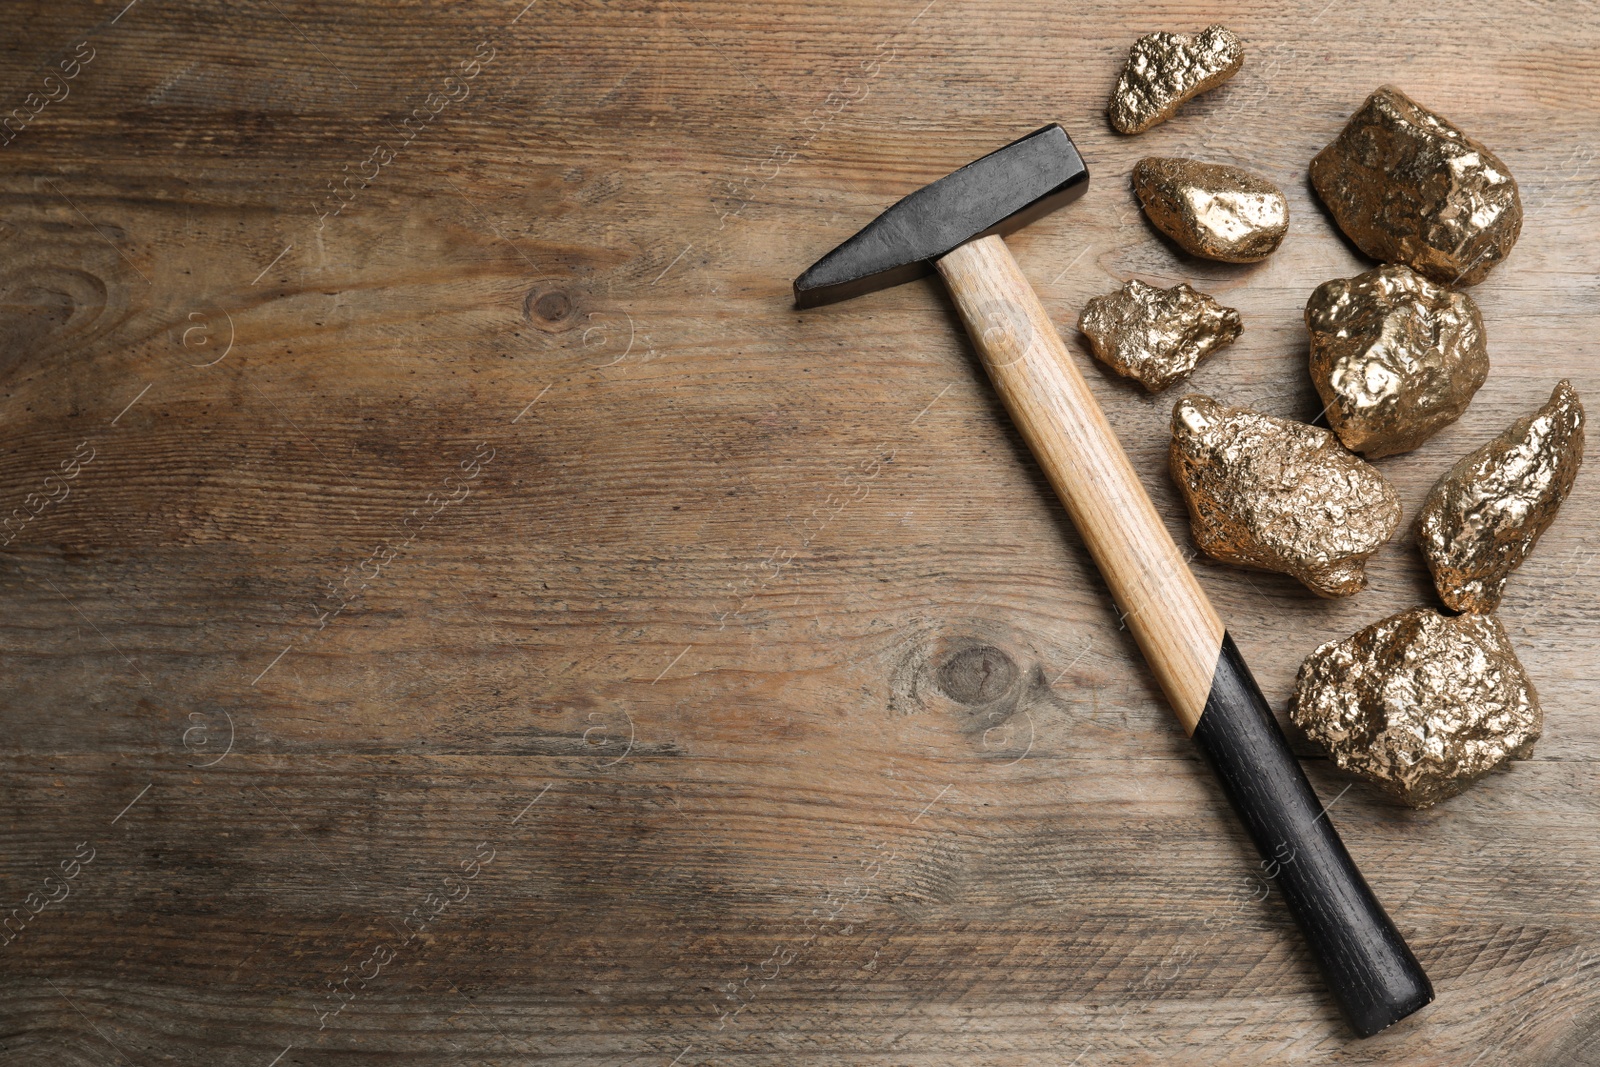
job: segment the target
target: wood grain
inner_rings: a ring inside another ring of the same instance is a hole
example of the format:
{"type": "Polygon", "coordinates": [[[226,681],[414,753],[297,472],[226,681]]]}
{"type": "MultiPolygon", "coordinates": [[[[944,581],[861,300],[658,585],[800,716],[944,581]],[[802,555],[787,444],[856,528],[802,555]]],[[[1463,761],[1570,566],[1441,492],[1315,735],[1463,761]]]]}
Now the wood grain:
{"type": "MultiPolygon", "coordinates": [[[[1462,4],[1428,15],[1371,0],[1288,5],[801,0],[769,4],[570,0],[381,5],[301,0],[24,0],[0,37],[0,113],[20,106],[85,42],[95,56],[0,152],[0,514],[31,509],[0,554],[0,673],[8,695],[0,764],[0,891],[6,911],[68,891],[0,949],[0,1065],[987,1064],[1600,1063],[1600,793],[1598,481],[1581,474],[1562,515],[1511,583],[1501,615],[1545,704],[1536,757],[1429,812],[1404,812],[1300,750],[1351,851],[1437,983],[1437,1003],[1369,1043],[1348,1039],[1219,792],[1171,717],[1078,537],[1008,419],[938,285],[923,281],[809,313],[790,308],[792,277],[896,197],[1049,120],[1064,122],[1097,177],[1085,199],[1007,240],[1068,342],[1082,303],[1130,278],[1194,285],[1242,311],[1245,335],[1194,375],[1192,388],[1281,415],[1315,417],[1301,310],[1312,287],[1366,268],[1314,202],[1304,168],[1369,90],[1390,81],[1494,148],[1520,181],[1528,214],[1517,249],[1478,287],[1494,369],[1463,420],[1382,467],[1411,511],[1452,461],[1540,403],[1561,376],[1594,393],[1600,22],[1563,4],[1462,4]],[[1245,269],[1189,260],[1146,225],[1122,176],[1152,153],[1243,164],[1285,188],[1294,220],[1279,253],[1245,269]],[[1219,21],[1248,42],[1241,74],[1149,134],[1124,139],[1102,117],[1126,48],[1140,34],[1219,21]],[[83,445],[94,451],[60,498],[59,472],[83,445]]],[[[1372,560],[1369,589],[1345,602],[1318,601],[1289,579],[1200,562],[1196,576],[1279,708],[1310,649],[1431,597],[1422,560],[1404,535],[1372,560]]],[[[1169,531],[1189,543],[1165,459],[1169,405],[1092,368],[1086,377],[1169,531]]]]}

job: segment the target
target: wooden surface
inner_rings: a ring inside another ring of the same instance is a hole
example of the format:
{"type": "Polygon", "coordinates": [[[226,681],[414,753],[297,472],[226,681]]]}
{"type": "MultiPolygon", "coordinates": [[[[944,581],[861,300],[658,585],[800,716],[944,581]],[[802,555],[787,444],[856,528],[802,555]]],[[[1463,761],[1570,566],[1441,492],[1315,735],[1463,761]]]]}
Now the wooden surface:
{"type": "MultiPolygon", "coordinates": [[[[1478,287],[1494,369],[1465,418],[1414,453],[1381,462],[1412,512],[1452,460],[1541,402],[1559,376],[1596,396],[1600,24],[1593,5],[1480,3],[1426,11],[1370,0],[1319,0],[1269,14],[1259,5],[1095,5],[1028,0],[754,4],[567,0],[366,6],[301,0],[11,3],[0,105],[32,117],[0,152],[0,499],[13,515],[3,554],[0,890],[29,919],[0,951],[0,1062],[7,1065],[930,1064],[1600,1064],[1600,701],[1596,700],[1599,476],[1582,474],[1563,515],[1512,583],[1501,614],[1543,699],[1547,724],[1535,758],[1426,813],[1400,810],[1301,751],[1348,844],[1434,978],[1437,1003],[1378,1039],[1347,1038],[1241,832],[1138,658],[1083,550],[931,280],[803,314],[788,306],[791,278],[895,197],[1051,119],[1068,126],[1096,177],[1087,197],[1009,242],[1068,339],[1174,536],[1189,544],[1164,461],[1170,394],[1151,398],[1089,363],[1071,327],[1083,302],[1128,278],[1192,283],[1242,310],[1245,336],[1197,371],[1192,388],[1283,415],[1315,416],[1300,308],[1316,283],[1366,268],[1310,197],[1304,168],[1369,90],[1391,81],[1494,147],[1521,182],[1528,218],[1517,250],[1478,287]],[[1186,260],[1143,222],[1126,183],[1134,161],[1153,152],[1241,163],[1279,182],[1292,199],[1292,233],[1272,259],[1248,268],[1186,260]],[[1126,48],[1139,33],[1225,21],[1249,42],[1244,71],[1168,124],[1134,139],[1112,134],[1102,111],[1126,48]]],[[[1320,602],[1290,580],[1200,562],[1198,576],[1279,710],[1308,651],[1431,595],[1417,552],[1400,537],[1374,560],[1371,589],[1347,602],[1320,602]]]]}

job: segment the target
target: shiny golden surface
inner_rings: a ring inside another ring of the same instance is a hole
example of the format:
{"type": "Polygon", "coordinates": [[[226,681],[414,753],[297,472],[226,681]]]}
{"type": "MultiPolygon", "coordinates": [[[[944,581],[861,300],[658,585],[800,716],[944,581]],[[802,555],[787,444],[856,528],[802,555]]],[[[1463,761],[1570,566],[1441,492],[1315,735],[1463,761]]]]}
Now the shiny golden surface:
{"type": "Polygon", "coordinates": [[[1212,25],[1194,36],[1162,32],[1144,35],[1132,47],[1107,109],[1112,126],[1124,134],[1138,134],[1170,118],[1184,102],[1227,81],[1243,64],[1243,46],[1236,34],[1221,25],[1212,25]]]}
{"type": "Polygon", "coordinates": [[[1473,285],[1512,250],[1521,230],[1523,211],[1517,184],[1499,158],[1448,121],[1388,85],[1377,89],[1352,116],[1339,136],[1311,161],[1312,184],[1346,235],[1365,253],[1380,261],[1406,263],[1433,280],[1448,285],[1473,285]]]}
{"type": "Polygon", "coordinates": [[[1322,645],[1307,658],[1300,670],[1290,710],[1291,719],[1312,739],[1327,749],[1337,766],[1371,781],[1412,807],[1427,807],[1455,794],[1508,759],[1528,759],[1541,732],[1542,716],[1537,697],[1499,621],[1492,614],[1445,617],[1428,608],[1416,608],[1375,623],[1344,640],[1322,645]]]}
{"type": "Polygon", "coordinates": [[[1184,283],[1166,290],[1136,280],[1129,280],[1118,291],[1091,299],[1081,313],[1078,327],[1088,340],[1094,355],[1122,375],[1136,380],[1152,392],[1159,391],[1188,376],[1203,358],[1237,339],[1243,331],[1239,313],[1184,283]]]}
{"type": "Polygon", "coordinates": [[[1403,265],[1388,265],[1349,279],[1330,280],[1313,291],[1304,313],[1310,336],[1310,372],[1332,428],[1346,446],[1371,458],[1412,450],[1443,427],[1459,418],[1487,377],[1489,366],[1483,322],[1475,302],[1468,296],[1435,284],[1403,265]]]}
{"type": "Polygon", "coordinates": [[[1243,263],[1259,261],[1274,252],[1284,238],[1289,224],[1288,203],[1282,192],[1270,183],[1240,168],[1188,159],[1148,157],[1137,162],[1133,172],[1134,189],[1150,222],[1193,255],[1226,262],[1243,263]]]}
{"type": "Polygon", "coordinates": [[[1585,413],[1569,381],[1562,380],[1542,409],[1515,422],[1496,438],[1463,458],[1433,487],[1418,518],[1418,539],[1442,600],[1455,611],[1492,612],[1498,608],[1506,581],[1548,528],[1569,493],[1583,457],[1585,413]]]}
{"type": "Polygon", "coordinates": [[[1171,472],[1189,507],[1194,542],[1208,555],[1223,562],[1290,574],[1323,598],[1352,595],[1366,585],[1364,563],[1391,535],[1402,517],[1398,495],[1375,468],[1344,450],[1331,433],[1320,428],[1243,409],[1225,407],[1207,396],[1192,394],[1179,399],[1172,415],[1171,472]]]}

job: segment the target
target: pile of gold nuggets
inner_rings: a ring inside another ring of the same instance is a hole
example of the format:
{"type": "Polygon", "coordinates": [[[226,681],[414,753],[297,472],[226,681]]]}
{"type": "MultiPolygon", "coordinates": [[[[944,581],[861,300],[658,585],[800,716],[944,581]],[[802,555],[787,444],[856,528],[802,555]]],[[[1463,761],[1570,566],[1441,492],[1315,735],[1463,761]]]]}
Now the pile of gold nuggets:
{"type": "MultiPolygon", "coordinates": [[[[1174,405],[1169,465],[1188,507],[1196,546],[1218,561],[1292,575],[1320,597],[1345,597],[1365,588],[1365,562],[1392,536],[1403,515],[1398,495],[1370,460],[1413,450],[1461,416],[1490,373],[1484,322],[1466,291],[1508,255],[1522,228],[1522,207],[1516,183],[1500,158],[1444,118],[1387,85],[1373,92],[1309,166],[1312,186],[1348,239],[1382,265],[1355,277],[1328,281],[1312,291],[1305,309],[1311,372],[1330,430],[1189,394],[1174,405]]],[[[1495,614],[1506,582],[1556,516],[1582,463],[1584,414],[1577,395],[1563,379],[1545,404],[1457,462],[1432,488],[1416,522],[1416,537],[1447,613],[1418,606],[1316,649],[1301,666],[1290,711],[1291,719],[1345,768],[1419,809],[1451,796],[1508,760],[1529,757],[1542,725],[1537,695],[1495,614]]],[[[1289,229],[1289,201],[1273,184],[1238,167],[1154,156],[1133,168],[1133,189],[1150,222],[1191,255],[1232,263],[1254,263],[1275,252],[1289,229]]],[[[1184,283],[1167,290],[1132,280],[1085,306],[1078,325],[1096,358],[1155,393],[1187,377],[1202,359],[1235,340],[1243,330],[1239,313],[1184,283]]],[[[1133,45],[1107,111],[1119,132],[1135,135],[1171,118],[1185,101],[1228,80],[1243,64],[1244,46],[1226,27],[1213,26],[1193,35],[1153,33],[1133,45]]]]}

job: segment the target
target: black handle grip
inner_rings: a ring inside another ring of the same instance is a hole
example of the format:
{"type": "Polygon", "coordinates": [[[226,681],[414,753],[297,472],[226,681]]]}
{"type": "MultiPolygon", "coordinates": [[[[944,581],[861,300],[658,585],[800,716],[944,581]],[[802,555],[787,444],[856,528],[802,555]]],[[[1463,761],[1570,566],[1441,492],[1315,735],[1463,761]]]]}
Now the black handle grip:
{"type": "Polygon", "coordinates": [[[1350,1027],[1362,1038],[1373,1035],[1431,1002],[1434,994],[1430,981],[1346,851],[1232,639],[1225,633],[1207,704],[1193,734],[1264,860],[1277,870],[1276,881],[1350,1027]]]}

